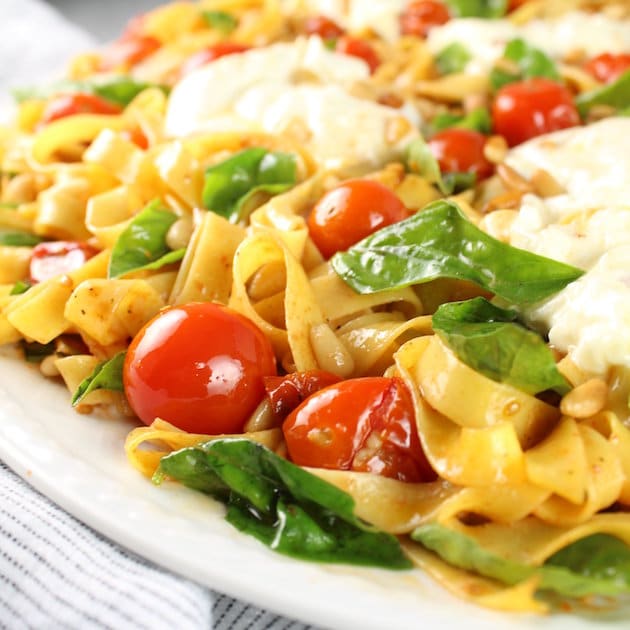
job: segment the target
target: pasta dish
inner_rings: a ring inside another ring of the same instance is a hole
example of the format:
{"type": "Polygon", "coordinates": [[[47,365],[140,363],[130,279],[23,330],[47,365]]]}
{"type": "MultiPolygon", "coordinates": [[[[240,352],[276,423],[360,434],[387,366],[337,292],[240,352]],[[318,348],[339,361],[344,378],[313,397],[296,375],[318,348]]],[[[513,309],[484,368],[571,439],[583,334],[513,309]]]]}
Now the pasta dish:
{"type": "Polygon", "coordinates": [[[624,139],[630,135],[630,8],[625,0],[203,0],[170,3],[132,20],[116,42],[73,59],[64,79],[16,90],[16,118],[0,130],[0,345],[16,345],[44,376],[64,383],[75,411],[130,419],[125,448],[130,465],[156,484],[181,483],[225,503],[228,522],[276,551],[307,560],[374,566],[400,571],[418,566],[455,595],[493,609],[541,613],[605,608],[628,600],[630,585],[630,161],[624,139]]]}

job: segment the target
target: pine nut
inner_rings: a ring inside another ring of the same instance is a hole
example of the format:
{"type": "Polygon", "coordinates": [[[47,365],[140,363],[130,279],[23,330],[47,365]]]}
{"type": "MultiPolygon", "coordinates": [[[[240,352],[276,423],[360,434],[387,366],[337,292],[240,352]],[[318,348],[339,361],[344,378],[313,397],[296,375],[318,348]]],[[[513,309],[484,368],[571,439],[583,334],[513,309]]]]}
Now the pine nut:
{"type": "Polygon", "coordinates": [[[585,382],[574,389],[563,397],[560,404],[560,409],[563,414],[575,418],[587,418],[599,412],[605,407],[608,396],[608,386],[602,379],[594,378],[585,382]]]}
{"type": "Polygon", "coordinates": [[[507,154],[508,148],[507,142],[503,136],[494,135],[488,138],[484,146],[483,151],[484,157],[490,162],[494,164],[500,164],[505,158],[507,154]]]}
{"type": "Polygon", "coordinates": [[[169,229],[166,236],[166,243],[171,250],[175,250],[187,247],[193,232],[193,220],[189,217],[182,217],[173,223],[169,229]]]}

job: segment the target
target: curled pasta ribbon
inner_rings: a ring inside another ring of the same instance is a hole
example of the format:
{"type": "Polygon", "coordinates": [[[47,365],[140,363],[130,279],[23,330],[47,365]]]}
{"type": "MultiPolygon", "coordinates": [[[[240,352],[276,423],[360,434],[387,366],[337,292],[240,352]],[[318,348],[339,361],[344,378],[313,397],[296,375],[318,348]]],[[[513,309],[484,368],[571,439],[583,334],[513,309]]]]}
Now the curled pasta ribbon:
{"type": "Polygon", "coordinates": [[[156,470],[162,457],[174,451],[216,439],[232,437],[246,438],[261,444],[273,450],[277,449],[282,441],[282,432],[278,429],[274,429],[235,435],[212,435],[187,433],[158,418],[148,427],[142,427],[132,430],[128,435],[125,442],[125,451],[130,464],[147,477],[151,477],[156,470]]]}

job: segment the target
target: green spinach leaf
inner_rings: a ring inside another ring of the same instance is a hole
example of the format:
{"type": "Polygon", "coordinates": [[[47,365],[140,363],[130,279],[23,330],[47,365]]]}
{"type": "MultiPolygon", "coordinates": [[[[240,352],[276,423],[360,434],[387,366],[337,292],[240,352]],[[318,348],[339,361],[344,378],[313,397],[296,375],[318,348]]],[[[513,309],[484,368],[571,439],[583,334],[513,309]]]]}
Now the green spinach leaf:
{"type": "Polygon", "coordinates": [[[438,113],[431,121],[430,125],[432,130],[436,132],[451,128],[461,128],[473,130],[485,134],[490,134],[492,131],[492,120],[488,109],[482,107],[473,110],[465,115],[453,114],[449,112],[438,113]]]}
{"type": "Polygon", "coordinates": [[[10,292],[10,295],[19,295],[25,293],[32,286],[30,282],[20,280],[15,283],[10,292]]]}
{"type": "Polygon", "coordinates": [[[108,361],[103,362],[96,366],[92,374],[83,380],[79,385],[72,397],[71,402],[72,406],[75,406],[83,400],[90,392],[101,389],[116,391],[124,391],[122,374],[126,351],[121,351],[108,361]]]}
{"type": "Polygon", "coordinates": [[[393,569],[406,569],[412,566],[394,536],[379,531],[354,516],[354,501],[349,495],[282,458],[260,445],[244,439],[237,438],[216,440],[181,450],[163,457],[154,479],[158,484],[166,475],[188,486],[211,495],[227,505],[227,520],[240,530],[256,537],[275,551],[308,560],[378,566],[393,569]]]}
{"type": "Polygon", "coordinates": [[[498,18],[506,14],[508,6],[508,0],[445,0],[452,14],[456,17],[469,17],[498,18]]]}
{"type": "Polygon", "coordinates": [[[234,224],[248,219],[245,215],[247,203],[257,192],[264,192],[273,195],[286,191],[296,183],[297,175],[297,167],[295,157],[291,154],[279,152],[271,152],[261,147],[254,147],[240,152],[219,164],[209,167],[206,171],[202,198],[204,207],[224,217],[234,224]]]}
{"type": "Polygon", "coordinates": [[[630,111],[630,70],[628,70],[615,81],[598,89],[580,94],[576,99],[576,104],[582,117],[586,116],[592,107],[598,105],[604,105],[609,106],[623,113],[626,110],[630,111]]]}
{"type": "Polygon", "coordinates": [[[551,351],[539,335],[516,323],[517,315],[516,311],[501,308],[492,304],[483,298],[479,297],[466,301],[442,304],[433,315],[433,329],[465,364],[496,382],[506,383],[532,395],[551,389],[563,395],[569,391],[570,385],[558,370],[551,351]]]}
{"type": "Polygon", "coordinates": [[[202,12],[202,16],[205,21],[210,27],[218,30],[225,34],[231,33],[238,25],[238,21],[235,16],[225,11],[217,10],[207,10],[202,12]]]}
{"type": "Polygon", "coordinates": [[[455,202],[439,199],[404,221],[384,228],[356,244],[345,252],[338,252],[331,260],[333,268],[344,281],[359,293],[371,293],[430,281],[439,278],[461,279],[470,281],[516,305],[536,302],[552,295],[583,274],[580,269],[510,246],[491,237],[468,221],[455,202]]]}
{"type": "Polygon", "coordinates": [[[135,216],[127,228],[121,233],[113,247],[109,265],[108,276],[112,278],[119,277],[138,270],[153,270],[178,261],[183,258],[186,249],[170,250],[166,242],[166,237],[170,227],[177,220],[177,216],[169,210],[161,207],[159,200],[154,200],[135,216]]]}
{"type": "Polygon", "coordinates": [[[45,240],[43,238],[27,232],[0,232],[0,246],[4,246],[21,247],[25,246],[30,247],[34,246],[45,240]]]}
{"type": "Polygon", "coordinates": [[[449,45],[440,52],[435,58],[435,62],[438,72],[443,75],[459,72],[463,71],[470,60],[471,56],[467,48],[461,43],[456,42],[449,45]]]}

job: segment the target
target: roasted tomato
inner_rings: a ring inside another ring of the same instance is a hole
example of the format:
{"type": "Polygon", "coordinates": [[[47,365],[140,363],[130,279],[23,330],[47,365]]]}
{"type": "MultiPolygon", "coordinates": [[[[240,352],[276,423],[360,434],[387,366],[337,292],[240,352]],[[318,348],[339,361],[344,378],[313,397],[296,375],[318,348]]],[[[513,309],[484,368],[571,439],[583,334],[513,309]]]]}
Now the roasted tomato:
{"type": "Polygon", "coordinates": [[[475,173],[478,179],[482,179],[491,175],[494,169],[493,165],[485,158],[484,149],[487,138],[482,134],[473,130],[454,128],[450,128],[437,133],[429,140],[429,146],[440,167],[441,171],[447,173],[475,173]]]}
{"type": "Polygon", "coordinates": [[[313,16],[309,17],[304,21],[303,30],[307,35],[317,35],[323,39],[332,40],[339,38],[345,33],[344,29],[331,19],[321,15],[319,16],[313,16]]]}
{"type": "Polygon", "coordinates": [[[183,76],[220,58],[227,55],[243,53],[251,49],[249,46],[232,42],[222,42],[204,49],[196,53],[187,59],[181,67],[180,74],[183,76]]]}
{"type": "Polygon", "coordinates": [[[105,50],[101,59],[100,69],[104,71],[115,70],[122,67],[129,68],[140,62],[158,50],[161,46],[161,42],[157,39],[153,37],[140,34],[134,30],[129,30],[120,38],[114,42],[105,50]]]}
{"type": "Polygon", "coordinates": [[[30,279],[32,283],[38,283],[60,275],[69,273],[83,266],[87,260],[97,254],[98,250],[84,242],[68,241],[41,242],[34,247],[30,263],[30,279]]]}
{"type": "Polygon", "coordinates": [[[615,81],[623,74],[630,69],[630,53],[625,53],[617,54],[605,53],[595,57],[585,64],[584,69],[598,80],[604,83],[610,83],[615,81]]]}
{"type": "Polygon", "coordinates": [[[325,388],[308,398],[288,416],[282,426],[290,459],[298,465],[331,469],[371,472],[403,481],[416,482],[433,480],[435,475],[425,457],[417,435],[414,408],[411,395],[403,381],[398,378],[367,377],[343,381],[325,388]]]}
{"type": "Polygon", "coordinates": [[[389,189],[379,182],[365,179],[347,180],[324,195],[312,210],[307,220],[309,230],[311,237],[324,257],[328,258],[338,251],[344,250],[381,228],[409,217],[409,213],[400,199],[389,189]]]}
{"type": "Polygon", "coordinates": [[[571,94],[564,86],[552,80],[544,78],[535,78],[519,82],[511,83],[504,86],[497,92],[493,104],[492,111],[493,123],[496,133],[503,135],[511,147],[539,135],[575,126],[580,124],[580,117],[571,94]]]}
{"type": "Polygon", "coordinates": [[[40,123],[45,125],[62,118],[78,114],[99,114],[114,115],[118,114],[122,111],[121,107],[96,95],[84,93],[72,93],[59,95],[51,99],[46,106],[42,115],[40,123]]]}
{"type": "Polygon", "coordinates": [[[400,16],[400,30],[403,35],[411,35],[421,37],[426,37],[432,28],[443,24],[449,21],[451,17],[448,9],[444,3],[436,0],[421,0],[410,3],[400,16]]]}
{"type": "Polygon", "coordinates": [[[335,48],[336,52],[356,57],[361,59],[369,66],[370,74],[374,72],[381,62],[380,58],[374,49],[367,41],[360,39],[347,36],[343,36],[338,39],[335,48]]]}
{"type": "Polygon", "coordinates": [[[134,338],[127,353],[123,373],[125,393],[132,408],[141,420],[147,424],[159,417],[186,431],[205,434],[237,433],[242,431],[244,424],[265,395],[263,377],[277,374],[275,358],[271,344],[259,328],[248,318],[222,305],[211,303],[192,303],[165,309],[149,322],[134,338]]]}

